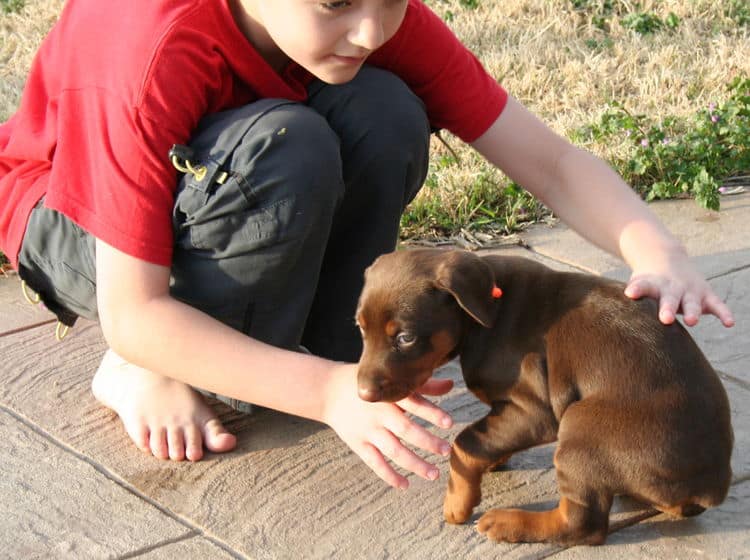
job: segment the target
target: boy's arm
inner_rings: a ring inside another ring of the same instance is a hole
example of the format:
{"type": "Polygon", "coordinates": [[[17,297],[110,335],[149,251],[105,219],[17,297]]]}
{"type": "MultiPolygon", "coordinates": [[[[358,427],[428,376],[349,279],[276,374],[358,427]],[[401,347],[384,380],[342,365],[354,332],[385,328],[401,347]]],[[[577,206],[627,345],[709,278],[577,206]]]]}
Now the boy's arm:
{"type": "MultiPolygon", "coordinates": [[[[196,387],[288,413],[327,423],[380,477],[393,486],[406,487],[409,482],[389,465],[385,457],[391,458],[396,464],[427,479],[437,478],[437,470],[406,447],[401,440],[433,453],[449,454],[449,445],[420,426],[403,412],[409,412],[442,427],[449,427],[452,421],[446,413],[416,393],[397,403],[368,403],[359,399],[356,386],[357,364],[343,364],[304,354],[279,349],[250,338],[169,295],[169,268],[138,260],[97,239],[96,250],[97,272],[97,296],[100,319],[105,338],[112,349],[130,363],[196,387]]],[[[443,394],[450,389],[450,382],[433,380],[422,388],[423,394],[443,394]]]]}
{"type": "Polygon", "coordinates": [[[486,158],[547,205],[566,223],[590,241],[607,251],[622,258],[631,268],[633,272],[625,293],[634,298],[649,296],[659,300],[660,320],[668,324],[674,321],[676,313],[681,310],[687,325],[695,325],[701,313],[711,313],[717,316],[725,326],[732,326],[734,322],[730,311],[691,263],[684,247],[661,223],[648,207],[605,162],[593,155],[574,146],[551,130],[510,96],[506,108],[488,130],[472,144],[486,158]]]}

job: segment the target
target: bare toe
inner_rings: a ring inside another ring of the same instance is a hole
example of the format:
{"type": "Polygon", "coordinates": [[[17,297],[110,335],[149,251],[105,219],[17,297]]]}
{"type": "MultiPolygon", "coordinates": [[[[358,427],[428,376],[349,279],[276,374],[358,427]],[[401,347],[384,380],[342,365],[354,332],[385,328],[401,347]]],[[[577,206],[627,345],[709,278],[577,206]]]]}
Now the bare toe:
{"type": "Polygon", "coordinates": [[[150,444],[150,432],[148,426],[143,422],[133,422],[125,426],[126,431],[137,447],[142,451],[147,453],[151,453],[150,444]]]}
{"type": "Polygon", "coordinates": [[[155,457],[165,460],[169,458],[166,428],[162,427],[156,427],[151,430],[150,439],[150,447],[151,451],[155,457]]]}
{"type": "Polygon", "coordinates": [[[190,425],[185,430],[185,452],[186,458],[190,461],[199,461],[203,456],[203,441],[200,429],[195,425],[190,425]]]}
{"type": "Polygon", "coordinates": [[[168,448],[169,458],[174,461],[181,461],[185,459],[185,441],[182,427],[173,427],[168,428],[167,433],[168,448]]]}
{"type": "Polygon", "coordinates": [[[212,452],[225,452],[233,449],[236,445],[236,436],[228,432],[218,419],[214,417],[206,422],[204,425],[203,433],[205,446],[212,452]]]}
{"type": "Polygon", "coordinates": [[[183,383],[130,364],[109,349],[92,381],[92,391],[99,401],[116,412],[122,421],[129,436],[139,448],[161,459],[198,461],[203,455],[203,446],[214,452],[226,452],[236,447],[236,437],[227,431],[212,410],[195,390],[183,383]]]}

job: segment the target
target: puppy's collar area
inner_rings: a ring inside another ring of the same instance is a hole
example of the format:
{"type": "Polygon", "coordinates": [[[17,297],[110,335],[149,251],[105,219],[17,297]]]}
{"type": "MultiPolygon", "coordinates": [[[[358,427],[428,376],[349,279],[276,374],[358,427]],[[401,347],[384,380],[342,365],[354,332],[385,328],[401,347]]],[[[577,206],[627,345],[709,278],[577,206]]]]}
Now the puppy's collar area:
{"type": "Polygon", "coordinates": [[[498,299],[502,297],[503,293],[501,289],[501,288],[494,284],[492,290],[491,294],[493,299],[498,299]]]}

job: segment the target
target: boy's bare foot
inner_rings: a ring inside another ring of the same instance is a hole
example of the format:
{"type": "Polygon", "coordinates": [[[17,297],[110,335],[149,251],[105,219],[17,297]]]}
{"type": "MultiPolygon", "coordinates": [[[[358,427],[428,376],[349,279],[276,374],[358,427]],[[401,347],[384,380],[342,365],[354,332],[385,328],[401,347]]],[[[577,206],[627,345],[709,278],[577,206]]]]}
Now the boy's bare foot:
{"type": "Polygon", "coordinates": [[[128,363],[111,350],[107,351],[92,381],[92,391],[97,400],[117,413],[130,437],[140,449],[162,459],[198,461],[203,455],[203,446],[214,452],[224,452],[233,449],[236,444],[236,437],[227,431],[199,393],[186,384],[154,373],[128,363]]]}

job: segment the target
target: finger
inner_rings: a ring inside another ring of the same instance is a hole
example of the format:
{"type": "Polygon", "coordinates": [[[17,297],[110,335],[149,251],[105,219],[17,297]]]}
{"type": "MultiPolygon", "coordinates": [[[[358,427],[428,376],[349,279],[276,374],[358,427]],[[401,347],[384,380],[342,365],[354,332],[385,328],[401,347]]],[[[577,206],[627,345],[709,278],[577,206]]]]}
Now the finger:
{"type": "Polygon", "coordinates": [[[438,396],[443,395],[450,391],[453,387],[454,382],[450,379],[439,379],[431,378],[417,390],[421,394],[433,396],[438,396]]]}
{"type": "Polygon", "coordinates": [[[383,426],[391,433],[410,444],[414,446],[429,452],[446,456],[450,456],[450,444],[446,441],[431,433],[405,415],[399,413],[385,419],[383,426]]]}
{"type": "Polygon", "coordinates": [[[645,277],[632,277],[625,288],[625,295],[632,299],[639,299],[645,297],[650,297],[656,299],[658,299],[661,292],[660,286],[645,277]]]}
{"type": "Polygon", "coordinates": [[[658,316],[660,321],[664,324],[668,325],[674,323],[679,305],[679,299],[672,295],[668,294],[663,294],[659,300],[659,312],[658,316]]]}
{"type": "Polygon", "coordinates": [[[409,485],[408,479],[396,472],[387,462],[380,451],[373,445],[365,442],[360,448],[353,448],[357,454],[363,461],[374,473],[388,484],[394,488],[407,489],[409,485]]]}
{"type": "Polygon", "coordinates": [[[449,428],[454,424],[451,416],[439,407],[417,393],[413,393],[397,403],[402,409],[431,423],[434,425],[445,428],[449,428]]]}
{"type": "Polygon", "coordinates": [[[693,326],[697,324],[702,312],[702,306],[699,299],[687,294],[683,297],[682,306],[682,310],[684,322],[689,326],[693,326]]]}
{"type": "Polygon", "coordinates": [[[372,443],[379,449],[382,454],[386,456],[394,463],[405,470],[412,472],[427,480],[433,481],[437,479],[439,475],[439,471],[435,466],[421,458],[408,448],[392,433],[386,430],[379,430],[377,434],[371,439],[372,443]]]}
{"type": "Polygon", "coordinates": [[[704,310],[706,313],[710,313],[716,316],[722,323],[726,327],[730,327],[734,326],[735,322],[734,318],[729,308],[716,294],[712,292],[704,300],[704,310]]]}

